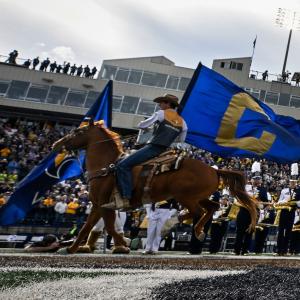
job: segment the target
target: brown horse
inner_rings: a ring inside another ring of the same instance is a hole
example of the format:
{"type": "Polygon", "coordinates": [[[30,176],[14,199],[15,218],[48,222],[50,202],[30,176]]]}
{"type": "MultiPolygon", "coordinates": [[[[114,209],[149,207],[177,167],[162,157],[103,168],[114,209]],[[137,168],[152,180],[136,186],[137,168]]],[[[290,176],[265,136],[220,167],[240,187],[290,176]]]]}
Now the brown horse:
{"type": "MultiPolygon", "coordinates": [[[[251,224],[249,229],[254,229],[256,222],[256,206],[254,201],[249,197],[245,191],[245,179],[241,172],[225,170],[216,170],[209,166],[198,160],[188,158],[183,161],[179,170],[171,171],[154,176],[151,186],[150,197],[153,202],[158,202],[163,200],[172,198],[188,209],[191,215],[200,214],[201,218],[195,227],[195,233],[198,238],[203,238],[203,230],[204,226],[218,207],[219,206],[208,198],[217,190],[219,183],[221,177],[225,186],[228,186],[233,196],[237,197],[240,203],[249,210],[251,217],[251,224]]],[[[76,252],[79,246],[99,219],[103,217],[108,234],[113,236],[116,247],[126,247],[126,243],[121,235],[116,232],[114,228],[115,215],[114,211],[100,207],[109,201],[115,184],[115,180],[113,172],[108,172],[110,165],[115,163],[121,153],[120,142],[119,137],[111,132],[100,124],[89,122],[89,124],[75,130],[52,145],[54,150],[61,150],[64,146],[67,150],[86,149],[86,166],[89,176],[89,197],[93,205],[92,210],[74,243],[67,250],[68,254],[76,252]]],[[[134,185],[132,204],[135,208],[142,205],[141,200],[143,193],[143,181],[139,179],[137,175],[142,167],[137,166],[133,169],[134,185]]]]}

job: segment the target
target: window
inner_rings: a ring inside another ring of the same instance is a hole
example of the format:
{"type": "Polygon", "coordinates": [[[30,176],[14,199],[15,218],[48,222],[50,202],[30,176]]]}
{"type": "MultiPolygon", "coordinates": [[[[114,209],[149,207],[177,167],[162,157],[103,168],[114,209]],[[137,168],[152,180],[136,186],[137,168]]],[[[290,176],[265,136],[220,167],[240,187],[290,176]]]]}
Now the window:
{"type": "Polygon", "coordinates": [[[241,71],[243,67],[243,64],[241,63],[239,63],[232,61],[231,60],[229,68],[232,69],[240,70],[241,71]]]}
{"type": "Polygon", "coordinates": [[[56,86],[51,86],[49,94],[47,98],[47,103],[56,104],[60,104],[61,106],[64,102],[66,95],[68,91],[68,88],[56,86]]]}
{"type": "Polygon", "coordinates": [[[0,81],[0,95],[5,95],[9,86],[10,82],[8,81],[0,81]]]}
{"type": "Polygon", "coordinates": [[[122,102],[122,98],[124,97],[115,95],[113,97],[112,110],[116,112],[120,112],[122,102]]]}
{"type": "Polygon", "coordinates": [[[289,106],[290,100],[290,94],[282,93],[281,94],[280,92],[278,105],[287,106],[289,106]]]}
{"type": "Polygon", "coordinates": [[[114,79],[116,74],[117,69],[118,68],[114,66],[104,65],[102,73],[102,76],[101,77],[105,79],[114,79]]]}
{"type": "Polygon", "coordinates": [[[46,85],[42,85],[32,84],[29,88],[26,98],[26,100],[40,102],[45,102],[49,88],[50,87],[46,85]]]}
{"type": "Polygon", "coordinates": [[[268,91],[266,94],[265,101],[266,103],[273,104],[277,105],[278,103],[279,93],[276,93],[268,91]]]}
{"type": "Polygon", "coordinates": [[[260,90],[249,88],[245,88],[246,91],[254,97],[258,99],[260,98],[260,90]]]}
{"type": "Polygon", "coordinates": [[[94,104],[96,100],[100,95],[100,93],[98,92],[93,91],[89,91],[88,95],[84,104],[85,109],[86,108],[89,108],[94,104]]]}
{"type": "Polygon", "coordinates": [[[139,103],[138,110],[137,109],[137,114],[142,115],[150,116],[151,115],[154,113],[156,105],[153,101],[144,99],[141,99],[139,103]]]}
{"type": "Polygon", "coordinates": [[[231,61],[230,65],[230,69],[236,69],[236,63],[232,61],[231,61]]]}
{"type": "Polygon", "coordinates": [[[184,91],[185,91],[190,81],[190,79],[188,78],[183,77],[179,79],[181,80],[180,81],[178,89],[184,91]]]}
{"type": "Polygon", "coordinates": [[[169,76],[166,87],[168,89],[172,89],[177,90],[178,85],[179,81],[179,77],[171,76],[169,76]]]}
{"type": "Polygon", "coordinates": [[[120,81],[127,82],[129,74],[129,70],[125,69],[119,69],[116,75],[115,80],[120,81]]]}
{"type": "Polygon", "coordinates": [[[156,73],[148,72],[144,72],[143,75],[142,80],[142,84],[144,85],[161,87],[165,87],[166,81],[167,79],[167,75],[165,74],[156,73]]]}
{"type": "Polygon", "coordinates": [[[291,107],[300,108],[300,96],[298,96],[292,95],[290,100],[290,104],[289,106],[291,107]]]}
{"type": "Polygon", "coordinates": [[[229,62],[221,62],[220,65],[221,68],[229,69],[231,65],[231,63],[229,62]]]}
{"type": "Polygon", "coordinates": [[[28,89],[30,83],[29,82],[19,81],[12,81],[12,82],[8,90],[7,95],[8,98],[23,100],[24,100],[24,98],[28,89]]]}
{"type": "Polygon", "coordinates": [[[128,81],[130,83],[139,84],[141,80],[142,75],[142,71],[135,70],[131,70],[128,81]]]}
{"type": "Polygon", "coordinates": [[[68,94],[65,102],[64,105],[74,106],[78,107],[82,107],[84,103],[84,101],[86,97],[86,92],[82,91],[80,91],[71,90],[68,94]]]}
{"type": "Polygon", "coordinates": [[[121,108],[121,112],[126,113],[128,113],[135,114],[139,100],[139,98],[135,97],[128,96],[124,96],[124,97],[121,108]]]}
{"type": "Polygon", "coordinates": [[[238,70],[242,71],[243,67],[243,63],[237,63],[237,70],[238,70]]]}

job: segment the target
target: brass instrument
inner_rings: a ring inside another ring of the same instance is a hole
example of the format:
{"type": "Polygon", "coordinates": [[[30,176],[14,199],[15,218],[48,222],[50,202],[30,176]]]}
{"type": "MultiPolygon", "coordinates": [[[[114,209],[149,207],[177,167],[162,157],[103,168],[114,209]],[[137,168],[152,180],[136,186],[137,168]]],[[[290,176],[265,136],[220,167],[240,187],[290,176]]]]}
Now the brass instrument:
{"type": "Polygon", "coordinates": [[[297,205],[297,201],[287,201],[289,202],[280,203],[276,203],[274,204],[274,208],[277,210],[288,209],[290,211],[297,205]]]}
{"type": "Polygon", "coordinates": [[[293,232],[300,232],[300,224],[296,224],[298,225],[294,225],[292,229],[293,232]]]}
{"type": "Polygon", "coordinates": [[[238,213],[240,209],[240,206],[235,203],[234,202],[231,206],[231,207],[228,214],[228,219],[231,220],[236,220],[238,213]]]}
{"type": "Polygon", "coordinates": [[[261,231],[266,227],[272,227],[277,226],[273,224],[263,223],[259,223],[256,225],[256,229],[261,231]]]}
{"type": "Polygon", "coordinates": [[[275,210],[277,210],[276,216],[274,222],[274,226],[278,226],[279,224],[281,212],[284,209],[286,209],[290,211],[295,208],[296,204],[297,206],[297,201],[286,201],[288,202],[280,203],[275,203],[274,206],[275,210]]]}
{"type": "Polygon", "coordinates": [[[228,217],[220,217],[212,221],[212,223],[221,225],[223,221],[228,221],[231,219],[228,217]]]}

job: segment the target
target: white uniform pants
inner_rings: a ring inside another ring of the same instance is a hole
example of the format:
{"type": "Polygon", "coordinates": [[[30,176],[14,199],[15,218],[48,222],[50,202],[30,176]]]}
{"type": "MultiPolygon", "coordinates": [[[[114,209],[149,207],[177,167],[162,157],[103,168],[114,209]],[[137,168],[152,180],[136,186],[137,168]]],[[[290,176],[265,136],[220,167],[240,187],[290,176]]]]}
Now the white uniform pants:
{"type": "Polygon", "coordinates": [[[157,208],[153,211],[151,210],[147,210],[148,216],[148,217],[147,240],[145,250],[148,251],[158,251],[161,239],[161,231],[163,226],[167,220],[170,216],[170,209],[157,208]]]}
{"type": "MultiPolygon", "coordinates": [[[[126,212],[122,212],[116,211],[115,228],[116,232],[120,234],[120,233],[124,233],[124,227],[126,220],[126,212]]],[[[102,232],[103,231],[105,226],[103,218],[100,218],[99,220],[93,228],[92,231],[98,232],[102,232]]]]}

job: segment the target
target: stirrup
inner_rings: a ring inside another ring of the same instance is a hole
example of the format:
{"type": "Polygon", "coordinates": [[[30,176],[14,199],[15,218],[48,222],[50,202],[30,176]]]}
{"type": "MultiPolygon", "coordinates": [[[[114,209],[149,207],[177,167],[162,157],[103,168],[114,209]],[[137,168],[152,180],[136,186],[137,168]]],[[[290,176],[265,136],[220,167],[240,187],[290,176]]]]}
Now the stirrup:
{"type": "Polygon", "coordinates": [[[101,207],[109,209],[115,209],[113,210],[124,209],[130,209],[131,207],[129,199],[123,198],[122,198],[117,189],[118,188],[114,188],[112,195],[110,199],[110,202],[103,205],[101,207]]]}

